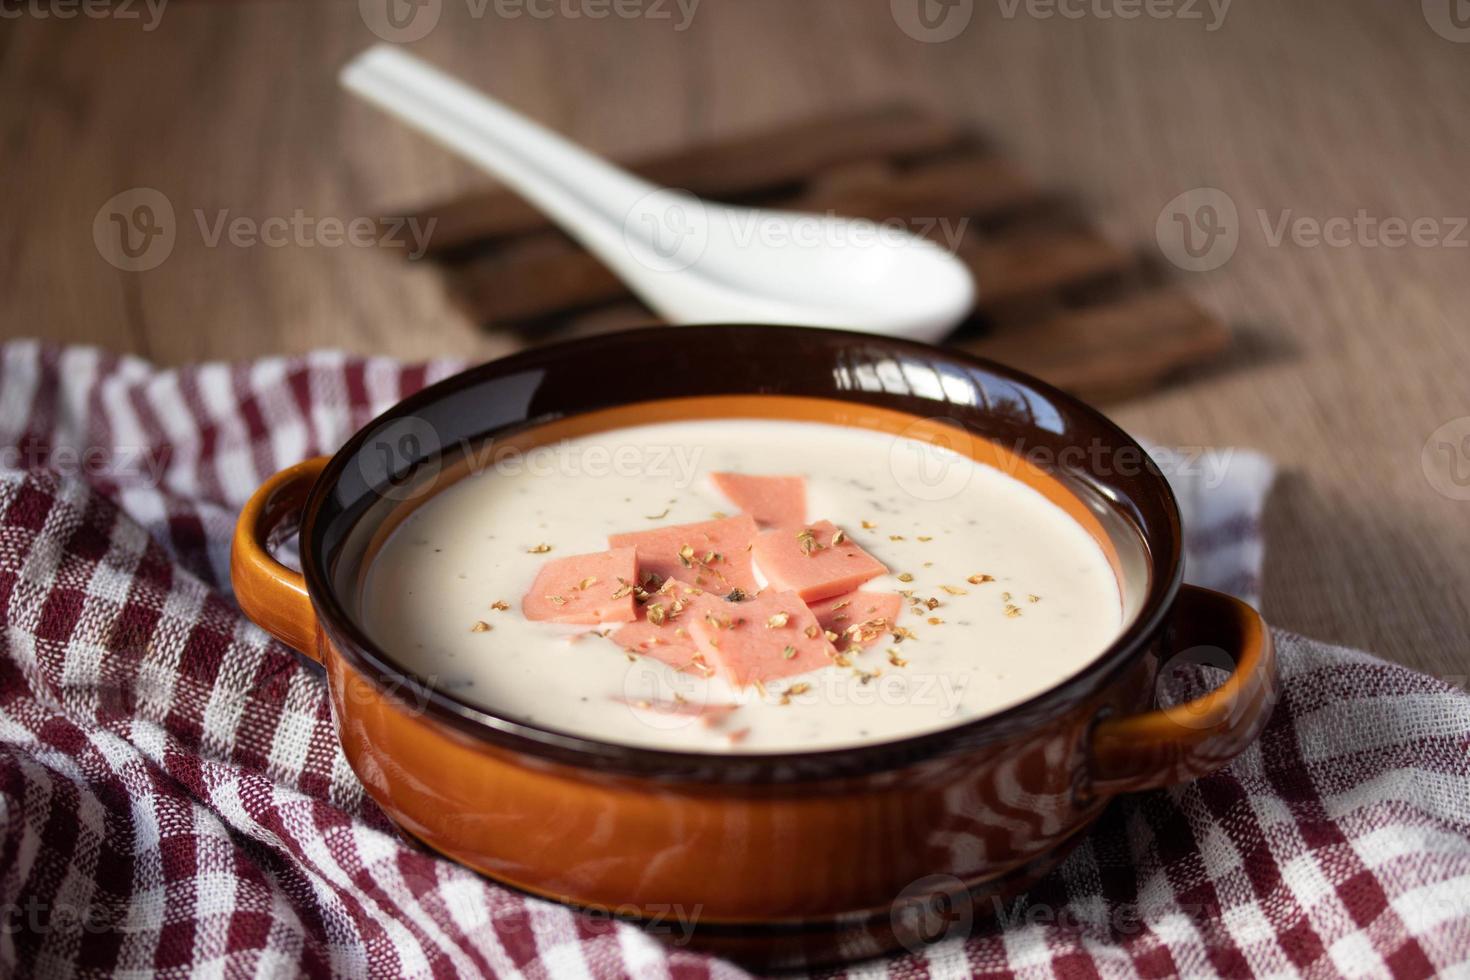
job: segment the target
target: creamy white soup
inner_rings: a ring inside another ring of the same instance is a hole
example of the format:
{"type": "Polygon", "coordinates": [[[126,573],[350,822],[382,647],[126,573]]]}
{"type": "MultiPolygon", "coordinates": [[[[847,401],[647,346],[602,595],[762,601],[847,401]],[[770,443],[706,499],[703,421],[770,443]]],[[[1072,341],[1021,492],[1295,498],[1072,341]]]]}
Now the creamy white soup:
{"type": "Polygon", "coordinates": [[[933,446],[873,431],[807,422],[722,420],[647,425],[571,439],[499,461],[449,487],[418,508],[387,539],[365,577],[362,604],[366,628],[375,641],[431,684],[500,716],[607,742],[716,753],[825,749],[886,741],[962,724],[1031,698],[1079,671],[1113,640],[1123,625],[1119,589],[1110,564],[1092,536],[1039,492],[998,470],[933,446]]]}

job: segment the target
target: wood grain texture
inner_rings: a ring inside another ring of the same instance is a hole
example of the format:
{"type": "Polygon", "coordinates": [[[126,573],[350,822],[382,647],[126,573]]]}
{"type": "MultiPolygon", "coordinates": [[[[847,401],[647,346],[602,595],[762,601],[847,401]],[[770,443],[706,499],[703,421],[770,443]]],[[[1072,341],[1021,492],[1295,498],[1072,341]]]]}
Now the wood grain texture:
{"type": "MultiPolygon", "coordinates": [[[[657,185],[693,191],[713,201],[784,211],[839,214],[884,223],[897,221],[960,255],[978,284],[978,304],[948,342],[1016,365],[1085,398],[1113,399],[1141,393],[1219,358],[1231,342],[1228,328],[1182,294],[1157,292],[1152,272],[1138,256],[1102,239],[1078,211],[1057,194],[1043,190],[973,133],[920,108],[896,105],[793,122],[771,130],[708,141],[626,166],[657,185]]],[[[416,210],[418,221],[435,229],[427,255],[443,263],[457,303],[488,330],[514,330],[529,343],[548,342],[633,322],[658,322],[609,267],[513,194],[491,187],[416,210]]]]}
{"type": "MultiPolygon", "coordinates": [[[[686,31],[673,19],[504,18],[447,0],[440,26],[412,47],[597,150],[626,159],[840,109],[909,100],[977,125],[1042,186],[1070,188],[1107,237],[1160,260],[1154,222],[1176,194],[1206,185],[1226,191],[1239,211],[1239,248],[1219,270],[1174,275],[1185,290],[1249,341],[1228,365],[1112,410],[1119,422],[1158,441],[1259,447],[1286,466],[1269,515],[1265,614],[1278,626],[1370,649],[1448,677],[1470,674],[1470,504],[1437,492],[1421,466],[1421,450],[1437,426],[1470,415],[1470,249],[1380,245],[1357,234],[1342,248],[1271,239],[1280,217],[1464,218],[1470,151],[1462,123],[1470,106],[1470,46],[1437,35],[1414,2],[1322,0],[1232,5],[1218,30],[1205,20],[1030,17],[1027,5],[977,0],[970,25],[947,43],[919,43],[900,30],[882,0],[703,0],[686,31]]],[[[152,32],[131,21],[21,18],[0,24],[0,192],[0,334],[102,344],[170,363],[334,346],[411,358],[433,353],[489,358],[521,340],[481,332],[451,305],[435,270],[384,250],[303,242],[274,247],[210,244],[203,230],[220,217],[359,217],[476,188],[479,178],[440,150],[336,92],[334,66],[373,40],[353,4],[173,3],[152,32]],[[92,220],[104,200],[135,185],[161,190],[176,209],[178,240],[168,260],[150,272],[124,273],[103,262],[92,243],[92,220]]]]}
{"type": "MultiPolygon", "coordinates": [[[[801,120],[750,136],[680,148],[645,162],[633,161],[623,164],[652,183],[722,200],[738,200],[756,191],[772,192],[834,166],[913,156],[954,146],[964,135],[954,122],[913,112],[910,108],[896,105],[866,108],[816,120],[801,120]]],[[[429,253],[452,250],[482,240],[553,227],[547,218],[518,196],[507,190],[495,189],[468,193],[420,213],[437,223],[429,253]]],[[[948,177],[949,168],[939,172],[948,177]]]]}
{"type": "Polygon", "coordinates": [[[1003,326],[961,346],[973,353],[1015,366],[1089,400],[1107,402],[1146,392],[1173,374],[1181,363],[1207,362],[1225,352],[1230,343],[1229,330],[1187,298],[1169,291],[1150,291],[1074,310],[1067,310],[1008,330],[1003,326]]]}
{"type": "MultiPolygon", "coordinates": [[[[983,305],[1033,297],[1121,271],[1130,258],[1085,232],[1051,229],[1047,197],[1009,162],[992,154],[961,126],[917,107],[894,105],[801,120],[758,132],[717,139],[623,165],[652,183],[716,201],[770,209],[840,214],[880,222],[901,221],[960,253],[979,279],[983,305]],[[1019,234],[995,229],[995,221],[1032,210],[1030,225],[1019,234]]],[[[464,311],[488,329],[534,326],[553,332],[569,314],[595,316],[600,305],[624,303],[633,296],[617,275],[514,193],[493,186],[410,210],[409,215],[433,230],[426,255],[443,262],[464,311]]]]}

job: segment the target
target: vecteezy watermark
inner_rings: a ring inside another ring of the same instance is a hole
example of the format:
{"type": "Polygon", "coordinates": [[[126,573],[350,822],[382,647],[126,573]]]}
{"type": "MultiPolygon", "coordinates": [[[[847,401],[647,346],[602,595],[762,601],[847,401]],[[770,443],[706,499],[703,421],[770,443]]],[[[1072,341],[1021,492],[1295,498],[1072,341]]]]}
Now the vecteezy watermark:
{"type": "Polygon", "coordinates": [[[169,0],[4,0],[0,5],[0,20],[12,20],[26,18],[41,20],[71,20],[79,17],[98,20],[139,21],[143,31],[150,32],[158,28],[169,0]]]}
{"type": "MultiPolygon", "coordinates": [[[[990,467],[1013,477],[1029,466],[1049,472],[1086,473],[1100,478],[1133,477],[1147,473],[1166,478],[1189,478],[1212,490],[1226,482],[1235,458],[1235,449],[1198,446],[1166,446],[1146,450],[1141,446],[1111,443],[1098,438],[1057,446],[1020,439],[998,443],[1006,452],[986,461],[990,467]]],[[[965,449],[972,440],[968,428],[953,420],[936,418],[913,423],[895,436],[890,444],[889,471],[897,487],[916,499],[930,503],[953,498],[967,489],[978,470],[965,449]]]]}
{"type": "Polygon", "coordinates": [[[661,188],[641,196],[625,214],[622,227],[624,247],[639,263],[656,272],[667,273],[679,272],[692,266],[702,258],[710,242],[710,211],[699,198],[681,190],[661,188]]]}
{"type": "Polygon", "coordinates": [[[964,450],[971,438],[964,428],[947,424],[935,426],[934,422],[948,423],[946,419],[931,419],[910,424],[891,441],[889,449],[889,470],[899,488],[915,499],[931,503],[952,498],[964,491],[972,477],[971,463],[964,450]]]}
{"type": "Polygon", "coordinates": [[[1374,215],[1365,209],[1358,209],[1352,217],[1341,215],[1323,217],[1295,214],[1293,209],[1283,209],[1273,215],[1262,209],[1256,212],[1267,245],[1274,249],[1288,243],[1299,248],[1346,248],[1351,247],[1396,249],[1410,246],[1420,248],[1470,248],[1470,238],[1467,234],[1470,218],[1445,216],[1421,216],[1413,218],[1374,215]]]}
{"type": "Polygon", "coordinates": [[[678,272],[700,261],[712,240],[736,249],[759,248],[770,251],[789,249],[859,250],[877,247],[901,247],[923,237],[954,254],[969,226],[969,217],[925,216],[876,220],[847,218],[832,211],[821,213],[776,213],[751,209],[709,207],[697,197],[681,190],[659,189],[640,197],[623,217],[624,248],[640,263],[656,272],[678,272]]]}
{"type": "Polygon", "coordinates": [[[1457,43],[1470,43],[1470,0],[1421,0],[1421,8],[1426,21],[1434,32],[1444,39],[1457,43]]]}
{"type": "MultiPolygon", "coordinates": [[[[568,907],[552,914],[579,916],[578,927],[591,935],[611,935],[624,922],[636,923],[647,933],[661,937],[669,946],[682,947],[688,944],[702,918],[704,906],[700,903],[654,902],[611,904],[588,902],[584,895],[552,894],[547,897],[568,907]]],[[[533,944],[542,924],[533,917],[508,918],[498,913],[497,902],[486,900],[483,889],[452,889],[440,891],[439,896],[459,929],[487,928],[493,920],[497,934],[503,937],[515,933],[533,944]]],[[[417,864],[410,864],[396,869],[395,878],[401,878],[404,894],[418,894],[442,887],[442,880],[434,870],[417,864]]],[[[139,908],[147,903],[129,903],[139,908]]]]}
{"type": "Polygon", "coordinates": [[[0,469],[21,470],[45,469],[66,476],[82,477],[90,481],[100,479],[128,485],[143,484],[152,487],[162,486],[171,452],[158,446],[132,445],[59,444],[45,447],[28,444],[0,446],[0,469]]]}
{"type": "Polygon", "coordinates": [[[1156,240],[1166,258],[1181,269],[1200,272],[1214,270],[1224,265],[1234,254],[1239,242],[1240,228],[1237,209],[1233,199],[1221,189],[1203,187],[1187,191],[1170,200],[1161,211],[1156,222],[1156,240]]]}
{"type": "Polygon", "coordinates": [[[368,432],[356,456],[357,472],[366,487],[384,498],[399,500],[414,498],[433,489],[438,472],[450,459],[469,476],[492,472],[503,477],[562,477],[581,480],[646,477],[665,479],[670,490],[686,489],[695,483],[704,448],[700,445],[602,442],[575,443],[564,440],[526,447],[498,441],[479,443],[466,439],[443,440],[437,428],[425,418],[406,415],[368,432]]]}
{"type": "Polygon", "coordinates": [[[565,901],[575,907],[580,914],[592,920],[585,925],[594,933],[602,930],[611,931],[618,922],[636,922],[643,931],[663,938],[665,942],[676,947],[688,946],[703,912],[703,905],[698,903],[688,907],[680,903],[651,903],[640,905],[627,904],[614,906],[582,903],[569,896],[565,901]]]}
{"type": "Polygon", "coordinates": [[[443,12],[443,0],[359,0],[358,5],[360,17],[371,32],[383,40],[393,43],[409,43],[422,39],[436,27],[443,12]]]}
{"type": "MultiPolygon", "coordinates": [[[[968,678],[917,670],[911,667],[892,668],[893,660],[883,659],[882,652],[873,652],[871,667],[860,662],[865,652],[850,652],[852,671],[819,671],[788,683],[773,681],[741,688],[716,684],[704,673],[672,669],[642,656],[629,664],[621,700],[640,722],[660,730],[677,730],[697,723],[718,727],[736,708],[759,703],[778,703],[784,706],[842,705],[861,708],[906,706],[925,709],[926,717],[943,720],[958,716],[968,678]]],[[[739,617],[739,603],[732,603],[727,614],[732,622],[739,617]]],[[[668,620],[677,629],[678,620],[668,620]]]]}
{"type": "Polygon", "coordinates": [[[890,906],[890,923],[896,940],[911,953],[919,954],[927,947],[949,940],[962,940],[969,937],[975,925],[975,906],[973,898],[962,880],[952,874],[936,873],[916,880],[902,890],[890,906]]]}
{"type": "Polygon", "coordinates": [[[116,268],[130,272],[146,271],[162,264],[173,251],[177,232],[173,205],[166,196],[153,188],[137,187],[120,192],[103,203],[94,216],[93,239],[99,254],[116,268]]]}
{"type": "Polygon", "coordinates": [[[714,702],[711,696],[709,678],[703,673],[670,671],[647,657],[636,657],[630,663],[624,678],[622,702],[643,725],[659,730],[676,731],[699,722],[709,724],[716,722],[725,711],[714,702]]]}
{"type": "MultiPolygon", "coordinates": [[[[416,216],[368,217],[311,216],[298,207],[288,215],[254,216],[236,214],[229,209],[192,209],[193,223],[203,247],[268,248],[332,248],[345,247],[406,249],[410,261],[424,256],[438,219],[422,220],[416,216]]],[[[173,253],[180,231],[172,201],[155,188],[138,187],[123,191],[104,202],[93,218],[93,241],[100,255],[110,264],[123,271],[140,272],[158,267],[173,253]]]]}
{"type": "Polygon", "coordinates": [[[963,32],[972,20],[974,13],[974,0],[890,0],[890,11],[895,22],[904,33],[915,40],[928,43],[939,43],[953,39],[963,32]]]}
{"type": "MultiPolygon", "coordinates": [[[[691,25],[701,0],[456,0],[462,2],[470,19],[479,20],[489,16],[509,21],[525,18],[536,20],[562,19],[599,21],[607,19],[668,21],[676,32],[686,31],[691,25]]],[[[438,25],[442,17],[446,0],[358,0],[359,15],[370,31],[383,40],[394,43],[410,43],[426,36],[438,25]]]]}
{"type": "Polygon", "coordinates": [[[1126,902],[1085,902],[1057,905],[1035,901],[1023,894],[1007,902],[996,896],[990,897],[989,908],[997,925],[1008,931],[1029,926],[1058,927],[1069,933],[1087,930],[1105,930],[1118,935],[1136,935],[1148,929],[1150,920],[1164,914],[1172,919],[1182,916],[1194,923],[1214,923],[1219,921],[1220,909],[1216,904],[1172,902],[1154,909],[1138,903],[1126,902]]]}
{"type": "MultiPolygon", "coordinates": [[[[346,703],[366,707],[373,707],[381,704],[384,698],[396,701],[407,714],[423,715],[435,691],[452,694],[470,685],[468,677],[428,674],[414,680],[406,676],[384,675],[374,678],[352,672],[344,679],[339,696],[346,703]]],[[[239,692],[237,699],[242,701],[249,697],[259,697],[253,692],[239,692]]]]}
{"type": "Polygon", "coordinates": [[[1426,440],[1421,451],[1421,468],[1428,483],[1436,492],[1449,499],[1460,501],[1470,500],[1470,416],[1463,416],[1447,422],[1435,429],[1426,440]]]}
{"type": "MultiPolygon", "coordinates": [[[[1352,215],[1300,215],[1290,208],[1274,210],[1256,209],[1254,215],[1262,244],[1273,249],[1289,246],[1302,249],[1322,248],[1470,248],[1470,216],[1414,216],[1378,215],[1360,207],[1352,215]]],[[[1217,188],[1203,187],[1183,192],[1165,205],[1156,222],[1156,240],[1163,255],[1176,266],[1189,271],[1212,271],[1230,260],[1251,223],[1243,222],[1232,196],[1217,188]]]]}
{"type": "Polygon", "coordinates": [[[1205,669],[1232,674],[1237,666],[1234,659],[1224,648],[1201,644],[1175,653],[1159,670],[1155,680],[1156,702],[1164,716],[1180,727],[1196,731],[1208,729],[1239,718],[1250,706],[1255,691],[1241,691],[1228,703],[1218,703],[1206,697],[1208,685],[1202,676],[1205,669]]]}
{"type": "Polygon", "coordinates": [[[32,936],[54,933],[73,935],[123,934],[142,931],[157,925],[149,920],[144,904],[115,901],[80,904],[65,902],[46,902],[33,895],[19,897],[14,901],[0,903],[0,935],[22,934],[32,936]]]}
{"type": "Polygon", "coordinates": [[[1057,18],[1072,20],[1090,19],[1103,20],[1134,20],[1142,18],[1202,23],[1206,32],[1213,32],[1221,28],[1234,0],[997,0],[1003,18],[1010,20],[1022,13],[1031,18],[1041,20],[1057,18]]]}
{"type": "Polygon", "coordinates": [[[356,455],[358,473],[367,487],[382,497],[393,500],[412,499],[430,490],[440,469],[442,444],[436,427],[425,419],[414,415],[396,419],[368,433],[363,446],[356,455]]]}
{"type": "MultiPolygon", "coordinates": [[[[1206,32],[1214,32],[1223,26],[1233,0],[996,0],[1000,16],[1007,21],[1022,16],[1037,20],[1134,20],[1142,18],[1202,23],[1206,32]]],[[[954,39],[968,27],[974,15],[974,0],[890,0],[890,11],[895,22],[905,34],[921,42],[938,43],[954,39]]]]}
{"type": "MultiPolygon", "coordinates": [[[[83,685],[77,685],[73,697],[80,702],[90,698],[90,707],[101,716],[132,716],[150,707],[162,709],[179,696],[181,687],[197,682],[177,678],[159,668],[150,670],[146,665],[143,670],[123,676],[118,670],[83,685]]],[[[468,678],[435,674],[424,675],[421,679],[386,674],[374,677],[352,672],[343,682],[339,696],[348,703],[363,706],[376,706],[385,698],[399,702],[409,714],[423,714],[434,690],[451,692],[466,685],[468,678]]],[[[216,685],[208,693],[213,708],[238,716],[252,703],[266,696],[260,686],[230,688],[216,685]]],[[[135,659],[148,657],[147,649],[126,648],[120,651],[135,659]]]]}
{"type": "Polygon", "coordinates": [[[201,239],[207,248],[216,248],[225,243],[238,248],[268,247],[333,248],[348,246],[364,248],[379,247],[408,249],[407,258],[417,260],[426,253],[437,218],[420,219],[416,216],[373,218],[362,216],[346,219],[334,216],[313,217],[298,207],[288,216],[269,216],[261,218],[245,215],[233,215],[229,209],[220,209],[210,214],[198,208],[193,213],[201,239]]]}
{"type": "Polygon", "coordinates": [[[1026,893],[1008,899],[996,894],[974,895],[959,877],[948,873],[936,873],[919,878],[903,889],[890,905],[890,920],[896,940],[912,953],[922,953],[925,948],[945,941],[962,941],[970,937],[979,922],[988,921],[1007,933],[1030,928],[1059,928],[1068,933],[1105,930],[1116,935],[1134,936],[1151,929],[1150,923],[1161,918],[1176,919],[1181,916],[1198,925],[1211,926],[1219,922],[1221,913],[1217,903],[1191,903],[1170,901],[1154,905],[1131,902],[1084,902],[1056,904],[1037,901],[1026,893]]]}

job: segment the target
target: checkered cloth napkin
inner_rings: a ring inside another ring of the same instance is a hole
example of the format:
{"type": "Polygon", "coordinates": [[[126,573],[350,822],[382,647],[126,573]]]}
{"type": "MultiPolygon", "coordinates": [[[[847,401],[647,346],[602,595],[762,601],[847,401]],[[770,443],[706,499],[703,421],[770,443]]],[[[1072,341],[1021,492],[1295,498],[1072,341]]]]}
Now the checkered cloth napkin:
{"type": "MultiPolygon", "coordinates": [[[[51,976],[366,976],[683,977],[744,975],[730,964],[664,946],[635,928],[522,897],[402,844],[343,762],[320,675],[244,619],[231,601],[226,563],[233,516],[255,486],[279,467],[332,448],[384,406],[458,367],[445,362],[411,367],[332,354],[165,371],[96,351],[16,342],[0,348],[0,905],[0,974],[51,976]]],[[[1260,742],[1226,770],[1182,788],[1118,799],[1070,858],[1026,896],[961,936],[910,955],[853,967],[852,976],[1406,975],[1470,972],[1470,700],[1450,685],[1365,655],[1278,632],[1285,694],[1260,742]]],[[[1259,514],[1272,472],[1259,456],[1223,453],[1169,460],[1188,517],[1190,574],[1194,581],[1254,597],[1261,559],[1259,514]]]]}

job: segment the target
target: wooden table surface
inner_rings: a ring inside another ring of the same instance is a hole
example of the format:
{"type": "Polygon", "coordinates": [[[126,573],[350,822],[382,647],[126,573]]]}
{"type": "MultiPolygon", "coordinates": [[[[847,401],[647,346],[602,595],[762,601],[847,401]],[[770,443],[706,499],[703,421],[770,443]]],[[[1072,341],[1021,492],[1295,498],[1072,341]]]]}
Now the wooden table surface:
{"type": "MultiPolygon", "coordinates": [[[[411,47],[600,151],[624,158],[844,107],[910,99],[975,122],[1035,175],[1074,194],[1112,236],[1164,261],[1155,226],[1166,203],[1192,188],[1218,187],[1237,208],[1237,251],[1214,271],[1176,271],[1176,279],[1239,332],[1237,356],[1156,394],[1109,408],[1123,425],[1159,441],[1261,448],[1286,467],[1269,511],[1265,613],[1274,624],[1456,677],[1470,671],[1470,501],[1470,419],[1431,438],[1442,425],[1470,416],[1470,231],[1470,138],[1470,29],[1458,29],[1444,0],[1301,0],[1229,4],[1162,0],[958,0],[934,28],[951,40],[924,40],[910,0],[702,0],[656,0],[424,0],[437,23],[411,47]],[[1387,219],[1420,220],[1418,242],[1388,248],[1397,230],[1387,219]],[[1310,222],[1344,217],[1331,244],[1313,240],[1310,222]]],[[[455,312],[434,269],[376,249],[303,241],[278,246],[209,243],[217,218],[374,216],[477,185],[481,178],[426,141],[338,94],[334,67],[376,39],[356,2],[171,3],[156,17],[138,0],[106,17],[60,18],[62,0],[32,0],[0,25],[0,335],[100,344],[170,364],[330,346],[409,358],[431,355],[496,356],[515,342],[484,332],[455,312]],[[135,186],[159,190],[176,209],[176,246],[163,264],[142,273],[116,270],[93,245],[93,218],[112,195],[135,186]]]]}

